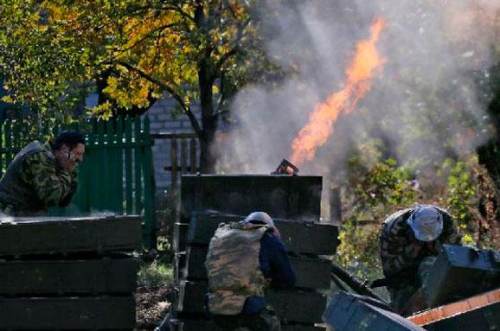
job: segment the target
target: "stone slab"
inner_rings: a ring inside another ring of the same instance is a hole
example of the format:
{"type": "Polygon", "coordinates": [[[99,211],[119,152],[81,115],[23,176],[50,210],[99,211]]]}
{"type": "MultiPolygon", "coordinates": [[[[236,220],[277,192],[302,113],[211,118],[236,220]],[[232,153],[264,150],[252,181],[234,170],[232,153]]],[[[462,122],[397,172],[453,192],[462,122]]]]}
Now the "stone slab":
{"type": "MultiPolygon", "coordinates": [[[[334,255],[339,242],[338,237],[338,227],[330,224],[307,222],[301,222],[276,219],[275,224],[279,230],[283,241],[289,251],[300,254],[329,255],[334,255]]],[[[188,233],[188,244],[201,245],[208,245],[219,224],[223,222],[227,223],[241,220],[241,217],[224,215],[216,213],[196,213],[191,218],[188,233]]]]}
{"type": "Polygon", "coordinates": [[[127,258],[113,259],[108,258],[85,260],[58,260],[0,261],[0,295],[15,296],[62,294],[88,294],[117,293],[133,293],[136,289],[138,262],[136,258],[128,257],[127,258]]]}
{"type": "Polygon", "coordinates": [[[125,329],[132,330],[135,326],[135,301],[132,295],[123,297],[82,297],[38,298],[0,298],[0,325],[2,329],[45,330],[110,330],[125,329]]]}
{"type": "Polygon", "coordinates": [[[37,254],[64,254],[88,252],[104,253],[115,251],[131,251],[139,248],[142,242],[141,218],[134,216],[115,216],[100,218],[96,217],[78,218],[28,218],[3,220],[0,224],[0,256],[17,256],[37,254]]]}
{"type": "Polygon", "coordinates": [[[321,176],[294,176],[272,175],[182,175],[181,196],[182,201],[181,214],[182,218],[188,219],[192,212],[210,209],[238,215],[246,215],[253,211],[259,210],[268,212],[274,218],[297,219],[319,219],[321,203],[322,180],[321,176]]]}
{"type": "MultiPolygon", "coordinates": [[[[280,290],[270,289],[266,295],[269,302],[281,319],[288,322],[295,322],[312,324],[321,322],[321,316],[326,306],[326,296],[313,291],[303,291],[294,289],[288,290],[280,290]]],[[[200,314],[205,312],[204,302],[207,289],[207,283],[203,282],[181,281],[180,288],[179,300],[177,304],[177,311],[190,314],[200,314]]]]}
{"type": "MultiPolygon", "coordinates": [[[[290,261],[296,274],[296,287],[316,289],[328,289],[330,285],[331,262],[327,259],[321,258],[314,258],[302,256],[290,256],[290,261]]],[[[207,280],[207,271],[205,267],[205,261],[208,249],[207,247],[192,246],[187,249],[187,264],[183,271],[183,278],[190,280],[207,280]]]]}

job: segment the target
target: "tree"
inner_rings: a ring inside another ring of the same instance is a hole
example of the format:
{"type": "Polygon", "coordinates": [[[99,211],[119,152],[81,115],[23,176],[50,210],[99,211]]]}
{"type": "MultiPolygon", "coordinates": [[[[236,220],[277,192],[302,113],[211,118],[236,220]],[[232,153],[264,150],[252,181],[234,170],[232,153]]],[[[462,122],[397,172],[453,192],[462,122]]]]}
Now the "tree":
{"type": "Polygon", "coordinates": [[[270,66],[261,50],[258,35],[258,22],[253,16],[254,1],[221,0],[165,0],[81,1],[59,0],[45,1],[33,0],[27,1],[11,0],[0,9],[0,71],[5,73],[4,87],[8,93],[7,101],[25,103],[35,106],[43,112],[53,112],[60,115],[71,105],[77,103],[82,89],[87,89],[95,83],[99,97],[98,105],[92,112],[105,118],[120,113],[141,114],[166,92],[176,100],[179,110],[188,117],[201,145],[200,163],[203,172],[211,172],[214,160],[210,150],[220,117],[227,109],[228,100],[235,90],[258,76],[258,72],[270,66]],[[201,121],[193,113],[193,104],[198,104],[201,109],[201,121]]]}

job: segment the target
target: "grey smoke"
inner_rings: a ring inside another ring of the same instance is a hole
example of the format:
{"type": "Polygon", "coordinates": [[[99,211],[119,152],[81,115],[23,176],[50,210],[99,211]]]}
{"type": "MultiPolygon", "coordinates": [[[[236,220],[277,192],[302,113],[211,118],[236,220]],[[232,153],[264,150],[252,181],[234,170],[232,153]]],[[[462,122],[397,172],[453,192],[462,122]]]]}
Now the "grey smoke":
{"type": "Polygon", "coordinates": [[[492,44],[500,44],[500,0],[494,0],[371,0],[345,0],[283,1],[267,0],[260,13],[263,23],[268,54],[279,64],[296,68],[297,72],[278,88],[272,89],[266,86],[251,86],[238,93],[232,107],[233,130],[220,146],[221,156],[217,169],[223,173],[270,173],[282,159],[289,156],[291,142],[300,129],[307,123],[308,116],[316,104],[325,100],[328,95],[342,87],[344,71],[353,52],[355,43],[369,35],[370,24],[377,17],[382,17],[388,22],[377,47],[387,60],[383,73],[377,76],[369,93],[352,114],[341,118],[335,125],[334,133],[326,144],[318,149],[315,161],[302,165],[300,173],[328,174],[335,170],[341,172],[348,150],[362,145],[374,137],[379,138],[389,154],[402,162],[421,160],[439,160],[449,154],[464,155],[491,135],[485,108],[489,95],[479,95],[477,85],[487,80],[486,71],[493,63],[492,44]],[[471,137],[471,128],[480,133],[471,137]]]}

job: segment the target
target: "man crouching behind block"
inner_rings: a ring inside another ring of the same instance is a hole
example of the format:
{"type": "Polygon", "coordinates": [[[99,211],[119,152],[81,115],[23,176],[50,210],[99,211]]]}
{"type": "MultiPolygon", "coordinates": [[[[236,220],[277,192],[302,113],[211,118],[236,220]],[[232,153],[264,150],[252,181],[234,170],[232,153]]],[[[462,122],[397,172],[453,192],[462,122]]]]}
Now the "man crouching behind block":
{"type": "Polygon", "coordinates": [[[206,260],[206,265],[208,276],[207,308],[218,328],[222,330],[246,330],[250,331],[265,330],[280,331],[280,324],[279,319],[267,304],[264,295],[265,290],[268,286],[284,288],[293,286],[295,282],[295,274],[290,264],[285,246],[281,240],[279,232],[270,216],[264,212],[253,212],[242,221],[229,224],[221,223],[211,240],[206,260]]]}

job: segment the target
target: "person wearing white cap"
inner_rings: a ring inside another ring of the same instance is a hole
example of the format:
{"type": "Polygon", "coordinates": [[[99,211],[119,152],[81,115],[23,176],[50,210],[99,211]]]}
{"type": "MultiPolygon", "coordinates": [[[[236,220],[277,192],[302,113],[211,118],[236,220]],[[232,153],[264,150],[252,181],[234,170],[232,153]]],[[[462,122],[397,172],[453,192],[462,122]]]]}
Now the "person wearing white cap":
{"type": "Polygon", "coordinates": [[[432,205],[417,205],[417,206],[399,211],[387,217],[383,224],[379,238],[381,262],[385,278],[385,283],[391,296],[391,304],[396,311],[403,312],[410,298],[420,288],[439,252],[442,244],[460,244],[461,239],[454,224],[451,216],[445,209],[432,205]]]}

